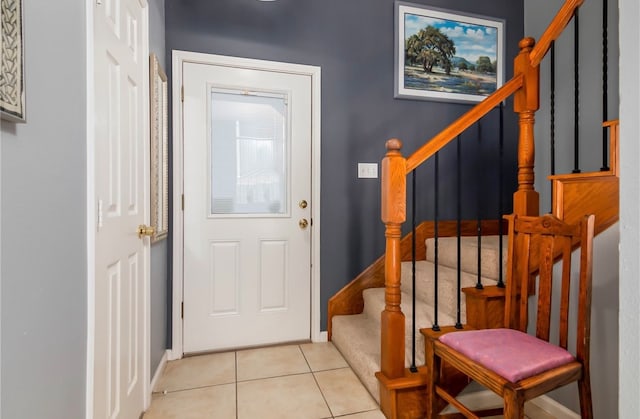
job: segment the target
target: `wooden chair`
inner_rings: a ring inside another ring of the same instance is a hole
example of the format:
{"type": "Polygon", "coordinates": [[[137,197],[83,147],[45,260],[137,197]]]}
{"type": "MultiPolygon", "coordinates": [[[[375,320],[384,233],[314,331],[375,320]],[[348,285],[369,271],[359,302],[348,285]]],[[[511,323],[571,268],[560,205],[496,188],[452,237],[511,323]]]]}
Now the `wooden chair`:
{"type": "Polygon", "coordinates": [[[446,377],[441,377],[442,365],[456,369],[504,398],[504,418],[524,418],[524,402],[577,380],[582,418],[593,418],[589,372],[589,360],[592,277],[592,246],[594,230],[594,215],[587,216],[577,225],[569,225],[550,215],[530,217],[512,215],[507,217],[509,224],[509,240],[505,318],[505,329],[465,330],[442,334],[427,342],[427,418],[446,417],[438,412],[449,403],[461,412],[450,416],[479,418],[446,391],[446,377]],[[580,270],[577,280],[579,289],[575,357],[567,351],[569,324],[569,309],[571,273],[571,252],[577,242],[580,247],[580,270]],[[559,299],[559,319],[557,344],[549,342],[551,326],[551,313],[554,261],[562,260],[562,270],[559,299]],[[534,271],[539,275],[537,290],[538,301],[535,336],[527,334],[529,298],[519,298],[535,291],[536,277],[534,271]]]}

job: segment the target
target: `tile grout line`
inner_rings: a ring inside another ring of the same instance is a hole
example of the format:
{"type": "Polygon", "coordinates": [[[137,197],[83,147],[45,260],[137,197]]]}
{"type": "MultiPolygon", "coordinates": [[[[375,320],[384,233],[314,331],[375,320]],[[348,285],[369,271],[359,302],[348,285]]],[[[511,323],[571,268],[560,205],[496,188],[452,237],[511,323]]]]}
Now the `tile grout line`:
{"type": "Polygon", "coordinates": [[[298,345],[298,347],[309,368],[309,370],[318,389],[331,415],[331,419],[335,417],[331,408],[319,384],[315,375],[315,370],[314,372],[305,354],[300,345],[298,345]]]}
{"type": "Polygon", "coordinates": [[[342,415],[338,416],[334,416],[334,419],[338,419],[343,418],[354,415],[370,412],[380,411],[379,407],[378,409],[374,409],[364,410],[359,411],[350,413],[346,413],[342,415]]]}
{"type": "Polygon", "coordinates": [[[172,390],[165,390],[157,392],[152,393],[152,395],[159,395],[166,396],[172,394],[180,393],[189,391],[198,390],[208,388],[219,387],[234,384],[234,382],[223,382],[223,383],[203,385],[172,390]]]}
{"type": "Polygon", "coordinates": [[[251,382],[256,381],[271,379],[285,377],[289,377],[308,374],[311,373],[315,374],[316,373],[321,373],[346,369],[352,369],[348,366],[344,367],[339,367],[326,369],[322,369],[315,371],[311,370],[304,372],[286,373],[278,375],[269,376],[247,379],[240,381],[236,381],[239,383],[251,382]]]}

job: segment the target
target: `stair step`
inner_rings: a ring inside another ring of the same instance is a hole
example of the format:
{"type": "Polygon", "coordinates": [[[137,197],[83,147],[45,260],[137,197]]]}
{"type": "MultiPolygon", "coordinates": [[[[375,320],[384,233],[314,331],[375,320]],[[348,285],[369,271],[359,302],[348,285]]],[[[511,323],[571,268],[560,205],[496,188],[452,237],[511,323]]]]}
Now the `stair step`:
{"type": "MultiPolygon", "coordinates": [[[[447,266],[439,265],[438,270],[438,298],[439,310],[448,313],[455,317],[457,301],[457,270],[447,266]]],[[[416,261],[416,300],[433,306],[435,293],[434,284],[434,274],[435,266],[433,262],[429,261],[416,261]]],[[[411,295],[412,290],[411,269],[412,262],[402,262],[401,273],[401,288],[402,292],[411,295]]],[[[461,272],[461,288],[472,287],[477,283],[477,273],[461,272]]],[[[485,286],[498,284],[494,278],[482,277],[482,282],[485,286]]],[[[461,303],[463,313],[464,313],[465,301],[462,297],[461,303]]]]}
{"type": "MultiPolygon", "coordinates": [[[[385,305],[385,288],[372,288],[364,291],[363,295],[365,303],[363,314],[370,318],[375,319],[380,323],[380,317],[385,305]]],[[[416,304],[416,331],[419,335],[419,329],[433,326],[433,318],[434,310],[432,305],[422,302],[416,304]]],[[[411,294],[401,293],[401,308],[406,320],[406,326],[405,333],[409,343],[411,339],[410,333],[412,328],[412,311],[411,294]]],[[[439,310],[438,317],[439,324],[450,325],[455,324],[455,311],[447,310],[439,310]]],[[[461,321],[465,322],[464,314],[461,321]]]]}
{"type": "MultiPolygon", "coordinates": [[[[499,279],[499,236],[483,236],[481,246],[481,273],[483,278],[489,278],[495,281],[499,279]]],[[[461,237],[461,270],[471,274],[477,275],[478,271],[478,237],[461,237]]],[[[457,269],[458,258],[457,249],[457,237],[445,237],[438,239],[438,264],[457,269]]],[[[435,258],[435,238],[430,238],[425,241],[426,245],[426,255],[427,261],[434,262],[435,258]]],[[[506,266],[508,243],[507,237],[503,235],[503,244],[502,261],[503,273],[506,266]]]]}
{"type": "MultiPolygon", "coordinates": [[[[374,375],[380,368],[380,323],[381,313],[384,309],[384,288],[372,288],[364,291],[365,308],[362,314],[346,316],[334,316],[332,326],[332,341],[337,348],[374,398],[379,402],[379,395],[378,382],[374,375]]],[[[424,338],[418,329],[433,326],[433,307],[423,302],[416,307],[416,366],[424,365],[424,338]]],[[[409,367],[411,363],[412,349],[412,338],[411,331],[413,327],[410,295],[403,293],[401,306],[405,317],[405,366],[409,367]]],[[[438,315],[440,324],[453,325],[455,321],[454,317],[440,311],[438,315]]]]}
{"type": "Polygon", "coordinates": [[[354,372],[375,400],[379,403],[379,394],[378,381],[374,374],[380,370],[380,321],[363,314],[356,315],[334,316],[332,320],[332,342],[347,361],[354,372]]]}

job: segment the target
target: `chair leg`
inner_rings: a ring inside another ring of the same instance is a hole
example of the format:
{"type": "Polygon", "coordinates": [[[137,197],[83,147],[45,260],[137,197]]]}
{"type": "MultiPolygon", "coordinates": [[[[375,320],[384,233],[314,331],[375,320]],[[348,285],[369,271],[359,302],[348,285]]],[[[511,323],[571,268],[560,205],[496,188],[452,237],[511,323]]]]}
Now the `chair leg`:
{"type": "Polygon", "coordinates": [[[440,358],[435,355],[433,340],[428,337],[425,341],[425,364],[427,372],[426,387],[426,413],[425,417],[428,419],[437,418],[439,412],[437,408],[438,404],[438,398],[435,389],[440,380],[440,373],[441,363],[440,358]]]}
{"type": "Polygon", "coordinates": [[[593,419],[592,399],[590,383],[590,376],[588,371],[586,368],[583,372],[583,377],[578,382],[579,397],[580,403],[581,419],[593,419]]]}
{"type": "Polygon", "coordinates": [[[525,415],[524,408],[524,399],[518,392],[513,389],[505,388],[503,396],[504,402],[504,419],[524,419],[525,415]]]}

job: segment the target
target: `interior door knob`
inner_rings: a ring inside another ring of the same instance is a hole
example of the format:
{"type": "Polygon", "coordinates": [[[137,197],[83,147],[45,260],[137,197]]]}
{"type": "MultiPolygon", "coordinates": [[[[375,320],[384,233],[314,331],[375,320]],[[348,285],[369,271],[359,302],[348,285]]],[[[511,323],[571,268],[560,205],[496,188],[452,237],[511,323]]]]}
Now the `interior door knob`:
{"type": "Polygon", "coordinates": [[[139,225],[137,231],[139,238],[143,239],[143,236],[152,236],[155,232],[155,231],[154,227],[141,224],[143,225],[139,225]]]}
{"type": "Polygon", "coordinates": [[[299,225],[301,229],[306,229],[308,225],[308,223],[307,219],[304,219],[304,218],[299,221],[299,225]]]}

